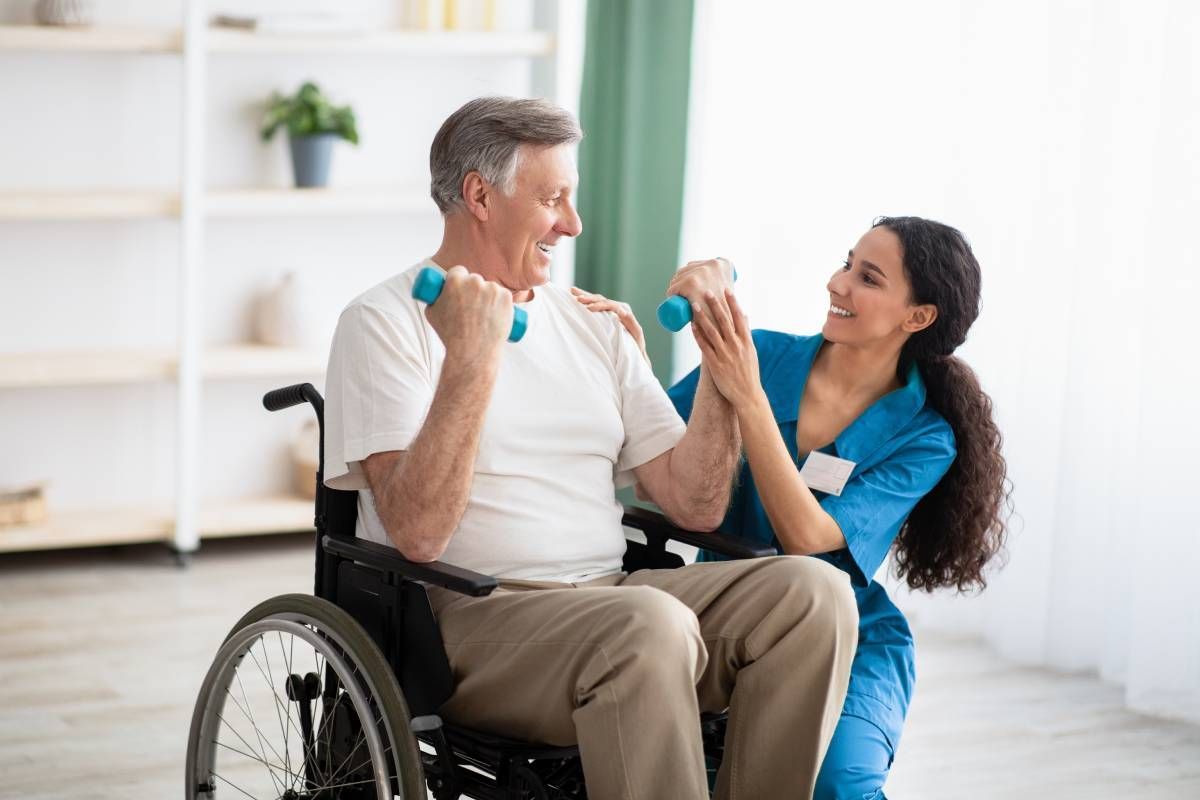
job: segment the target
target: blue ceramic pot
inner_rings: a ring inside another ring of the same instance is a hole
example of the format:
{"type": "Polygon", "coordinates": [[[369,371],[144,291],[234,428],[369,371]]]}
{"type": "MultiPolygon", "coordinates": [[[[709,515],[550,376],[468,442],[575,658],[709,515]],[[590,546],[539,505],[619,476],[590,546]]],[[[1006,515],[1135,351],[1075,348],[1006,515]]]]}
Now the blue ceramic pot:
{"type": "Polygon", "coordinates": [[[290,147],[295,183],[298,188],[323,187],[327,185],[333,144],[340,137],[332,132],[312,135],[289,137],[290,147]]]}

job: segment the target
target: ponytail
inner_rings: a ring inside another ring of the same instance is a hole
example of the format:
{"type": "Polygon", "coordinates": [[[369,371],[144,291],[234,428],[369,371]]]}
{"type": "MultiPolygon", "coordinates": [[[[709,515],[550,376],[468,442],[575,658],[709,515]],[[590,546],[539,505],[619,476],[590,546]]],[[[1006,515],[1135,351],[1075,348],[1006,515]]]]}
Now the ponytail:
{"type": "Polygon", "coordinates": [[[987,587],[983,567],[1003,549],[1011,494],[1001,449],[1002,438],[993,416],[992,400],[982,389],[973,369],[952,353],[963,343],[979,312],[981,281],[980,267],[963,234],[948,225],[916,217],[880,217],[872,227],[884,226],[895,233],[902,244],[904,269],[912,287],[912,303],[936,305],[939,313],[931,326],[912,335],[903,346],[898,364],[901,380],[913,363],[917,364],[926,385],[926,400],[951,426],[956,440],[957,456],[938,484],[918,502],[899,532],[894,545],[896,572],[913,589],[933,590],[940,587],[955,587],[960,591],[987,587]]]}
{"type": "Polygon", "coordinates": [[[1001,452],[1002,437],[993,417],[992,400],[982,389],[973,370],[959,358],[942,355],[918,363],[926,388],[926,402],[950,424],[956,439],[957,456],[938,484],[917,504],[902,527],[895,542],[896,574],[912,588],[930,591],[939,587],[955,587],[960,591],[987,587],[983,568],[1003,547],[1006,530],[1005,518],[1008,496],[1005,460],[1001,452]]]}

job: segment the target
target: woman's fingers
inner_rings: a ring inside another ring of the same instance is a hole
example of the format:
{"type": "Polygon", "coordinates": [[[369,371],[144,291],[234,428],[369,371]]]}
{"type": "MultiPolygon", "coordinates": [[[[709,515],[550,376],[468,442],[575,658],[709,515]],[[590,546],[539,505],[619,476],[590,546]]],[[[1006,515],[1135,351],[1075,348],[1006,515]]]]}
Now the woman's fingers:
{"type": "Polygon", "coordinates": [[[699,329],[704,335],[710,344],[714,344],[720,338],[712,321],[710,313],[703,303],[695,303],[693,306],[693,317],[692,322],[693,328],[699,329]]]}
{"type": "Polygon", "coordinates": [[[707,308],[715,333],[723,341],[730,342],[734,341],[736,331],[728,309],[723,300],[712,292],[707,292],[705,298],[707,308]]]}
{"type": "Polygon", "coordinates": [[[704,355],[706,356],[713,350],[712,346],[711,337],[707,331],[709,324],[704,311],[699,304],[693,304],[693,310],[692,331],[694,336],[704,355]]]}
{"type": "Polygon", "coordinates": [[[725,293],[726,301],[732,315],[736,334],[741,341],[748,343],[753,342],[749,327],[748,317],[741,308],[732,289],[726,288],[725,293]]]}
{"type": "Polygon", "coordinates": [[[571,290],[579,302],[588,310],[595,313],[608,312],[615,314],[624,328],[634,339],[645,358],[649,363],[649,358],[646,349],[643,329],[628,304],[610,300],[602,295],[586,292],[573,286],[571,290]]]}

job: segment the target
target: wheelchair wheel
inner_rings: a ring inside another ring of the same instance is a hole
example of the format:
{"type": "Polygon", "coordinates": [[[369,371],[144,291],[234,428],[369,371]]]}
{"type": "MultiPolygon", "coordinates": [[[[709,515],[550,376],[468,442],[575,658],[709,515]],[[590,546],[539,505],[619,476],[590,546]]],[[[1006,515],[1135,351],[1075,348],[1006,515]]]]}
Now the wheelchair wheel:
{"type": "Polygon", "coordinates": [[[226,638],[204,680],[193,713],[186,756],[186,799],[213,800],[228,797],[282,800],[415,800],[426,796],[417,746],[409,727],[410,715],[394,674],[374,642],[354,619],[330,602],[309,595],[293,594],[268,599],[246,614],[226,638]]]}

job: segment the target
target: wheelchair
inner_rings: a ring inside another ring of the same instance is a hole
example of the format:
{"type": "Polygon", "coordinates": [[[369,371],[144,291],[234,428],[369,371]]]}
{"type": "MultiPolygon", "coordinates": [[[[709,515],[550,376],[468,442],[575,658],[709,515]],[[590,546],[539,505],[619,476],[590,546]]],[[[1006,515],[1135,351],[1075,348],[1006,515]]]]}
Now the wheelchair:
{"type": "MultiPolygon", "coordinates": [[[[270,391],[262,400],[269,412],[309,402],[320,424],[321,455],[316,475],[314,595],[288,594],[267,599],[244,615],[227,635],[201,685],[193,713],[186,752],[186,797],[190,800],[251,797],[281,800],[455,799],[463,796],[485,800],[578,800],[587,796],[578,748],[520,741],[442,721],[437,710],[454,692],[454,680],[425,587],[431,584],[471,596],[484,596],[496,589],[497,579],[442,562],[418,563],[405,560],[397,550],[356,538],[357,492],[328,489],[323,484],[324,426],[322,397],[310,383],[270,391]]],[[[626,507],[622,525],[640,531],[645,540],[628,539],[624,570],[682,567],[684,559],[665,548],[670,539],[742,559],[776,554],[774,550],[674,528],[664,517],[644,509],[626,507]]],[[[710,768],[719,765],[723,753],[725,714],[705,714],[698,720],[710,768]]]]}

